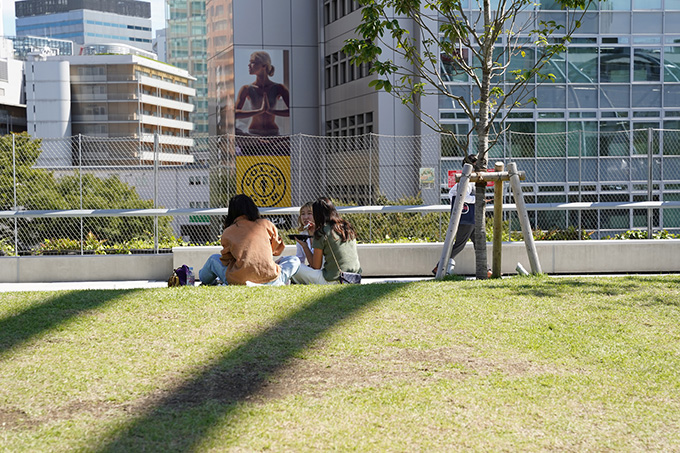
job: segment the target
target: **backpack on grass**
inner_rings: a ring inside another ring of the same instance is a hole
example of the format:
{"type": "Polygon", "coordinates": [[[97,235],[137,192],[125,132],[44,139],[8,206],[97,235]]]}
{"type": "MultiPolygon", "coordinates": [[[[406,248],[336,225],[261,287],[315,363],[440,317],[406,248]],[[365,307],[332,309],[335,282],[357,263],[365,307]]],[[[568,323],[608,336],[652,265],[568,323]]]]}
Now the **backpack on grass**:
{"type": "Polygon", "coordinates": [[[191,273],[190,269],[187,265],[183,265],[178,268],[173,270],[172,274],[168,280],[168,287],[185,286],[189,282],[191,273]]]}

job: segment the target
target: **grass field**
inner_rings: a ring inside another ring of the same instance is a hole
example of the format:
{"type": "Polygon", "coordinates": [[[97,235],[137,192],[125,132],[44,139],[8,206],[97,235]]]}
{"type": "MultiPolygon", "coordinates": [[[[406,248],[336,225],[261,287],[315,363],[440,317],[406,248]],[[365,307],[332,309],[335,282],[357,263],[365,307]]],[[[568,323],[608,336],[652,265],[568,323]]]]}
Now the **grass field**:
{"type": "Polygon", "coordinates": [[[315,451],[520,451],[680,451],[680,276],[598,278],[515,278],[502,280],[399,283],[349,286],[205,287],[0,294],[0,451],[31,451],[315,451]]]}

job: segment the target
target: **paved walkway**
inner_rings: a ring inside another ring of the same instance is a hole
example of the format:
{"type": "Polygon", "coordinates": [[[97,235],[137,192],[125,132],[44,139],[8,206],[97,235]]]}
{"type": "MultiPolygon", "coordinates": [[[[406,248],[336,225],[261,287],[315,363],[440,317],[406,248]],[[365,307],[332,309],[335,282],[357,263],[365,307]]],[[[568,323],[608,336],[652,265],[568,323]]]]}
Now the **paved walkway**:
{"type": "MultiPolygon", "coordinates": [[[[58,282],[24,283],[0,283],[0,292],[35,291],[87,290],[108,289],[122,289],[155,288],[167,287],[167,281],[161,281],[139,280],[137,281],[105,281],[83,282],[58,282]]],[[[385,278],[362,278],[362,284],[420,281],[429,280],[433,280],[433,277],[387,277],[385,278]]],[[[668,274],[643,274],[580,274],[576,275],[570,274],[561,275],[556,274],[550,276],[556,278],[579,277],[623,277],[631,275],[640,275],[644,276],[659,275],[670,275],[668,274]]],[[[505,278],[516,276],[516,274],[503,276],[505,278]]],[[[466,279],[473,281],[474,277],[467,276],[466,279]]]]}
{"type": "MultiPolygon", "coordinates": [[[[5,292],[28,291],[50,291],[73,290],[121,289],[152,288],[167,287],[167,281],[158,281],[141,280],[137,281],[107,281],[85,282],[56,282],[34,283],[0,283],[0,293],[5,292]]],[[[413,277],[403,278],[394,277],[390,278],[362,278],[362,284],[393,282],[406,282],[432,279],[427,277],[413,277]]]]}

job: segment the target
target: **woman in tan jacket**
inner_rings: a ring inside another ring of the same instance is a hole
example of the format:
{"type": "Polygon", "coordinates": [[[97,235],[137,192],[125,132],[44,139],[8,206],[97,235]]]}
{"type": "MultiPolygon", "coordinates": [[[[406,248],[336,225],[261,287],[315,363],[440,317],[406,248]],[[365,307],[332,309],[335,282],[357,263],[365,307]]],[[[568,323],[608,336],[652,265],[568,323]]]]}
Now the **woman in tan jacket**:
{"type": "Polygon", "coordinates": [[[280,258],[277,265],[272,256],[278,256],[284,251],[284,245],[274,224],[268,220],[260,217],[258,209],[251,198],[245,195],[235,195],[230,201],[224,229],[221,239],[222,250],[220,254],[211,255],[199,273],[199,277],[203,285],[210,285],[218,278],[228,285],[245,285],[247,282],[279,286],[288,284],[300,266],[299,258],[295,256],[288,256],[280,258]]]}

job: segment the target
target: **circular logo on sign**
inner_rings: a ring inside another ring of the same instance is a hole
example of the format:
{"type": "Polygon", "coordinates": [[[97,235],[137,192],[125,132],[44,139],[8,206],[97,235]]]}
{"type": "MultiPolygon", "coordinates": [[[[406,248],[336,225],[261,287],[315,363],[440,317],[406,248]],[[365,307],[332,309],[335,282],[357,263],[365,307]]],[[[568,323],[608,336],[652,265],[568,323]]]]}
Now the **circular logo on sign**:
{"type": "Polygon", "coordinates": [[[241,192],[252,198],[256,205],[264,207],[269,207],[277,205],[283,199],[286,192],[286,180],[284,175],[281,170],[274,165],[266,162],[262,162],[253,165],[246,170],[241,182],[241,192]]]}

